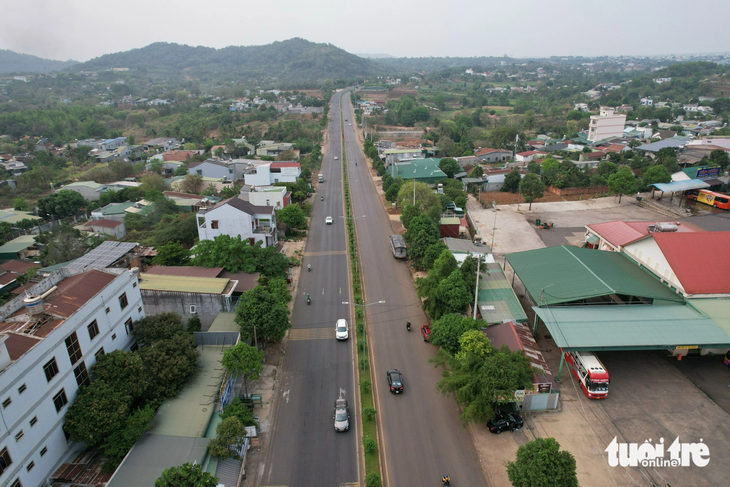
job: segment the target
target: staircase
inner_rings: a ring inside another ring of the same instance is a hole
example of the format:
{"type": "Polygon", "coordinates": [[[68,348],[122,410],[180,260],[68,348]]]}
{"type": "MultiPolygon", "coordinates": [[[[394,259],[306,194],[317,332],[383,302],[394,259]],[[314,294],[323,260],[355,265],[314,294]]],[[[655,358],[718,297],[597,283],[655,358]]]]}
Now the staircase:
{"type": "Polygon", "coordinates": [[[672,208],[656,204],[646,200],[647,199],[643,199],[638,201],[638,205],[656,212],[663,214],[672,218],[684,218],[692,215],[690,211],[686,209],[677,208],[676,210],[672,208]]]}

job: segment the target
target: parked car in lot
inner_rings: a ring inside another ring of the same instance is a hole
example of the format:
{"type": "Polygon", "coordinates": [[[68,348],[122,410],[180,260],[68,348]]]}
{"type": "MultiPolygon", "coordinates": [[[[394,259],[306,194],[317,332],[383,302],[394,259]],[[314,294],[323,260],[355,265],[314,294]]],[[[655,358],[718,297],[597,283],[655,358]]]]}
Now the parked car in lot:
{"type": "Polygon", "coordinates": [[[336,323],[336,340],[347,340],[349,337],[348,324],[345,319],[338,319],[336,323]]]}
{"type": "Polygon", "coordinates": [[[487,426],[491,433],[499,434],[504,431],[513,431],[522,428],[524,424],[524,420],[520,414],[519,409],[513,401],[509,403],[501,404],[495,406],[495,417],[488,421],[487,426]]]}
{"type": "Polygon", "coordinates": [[[335,431],[340,432],[345,432],[349,430],[349,422],[350,414],[349,405],[346,399],[342,398],[338,398],[335,402],[334,407],[334,415],[333,415],[335,431]]]}
{"type": "Polygon", "coordinates": [[[326,224],[328,225],[333,224],[333,218],[331,216],[327,216],[326,219],[326,224]]]}
{"type": "Polygon", "coordinates": [[[403,392],[404,388],[403,383],[403,379],[402,375],[400,371],[396,369],[392,369],[387,371],[387,377],[389,385],[389,390],[394,393],[398,394],[403,392]]]}
{"type": "Polygon", "coordinates": [[[421,330],[422,336],[423,334],[424,341],[429,342],[430,338],[431,330],[430,326],[426,325],[422,325],[421,330]]]}

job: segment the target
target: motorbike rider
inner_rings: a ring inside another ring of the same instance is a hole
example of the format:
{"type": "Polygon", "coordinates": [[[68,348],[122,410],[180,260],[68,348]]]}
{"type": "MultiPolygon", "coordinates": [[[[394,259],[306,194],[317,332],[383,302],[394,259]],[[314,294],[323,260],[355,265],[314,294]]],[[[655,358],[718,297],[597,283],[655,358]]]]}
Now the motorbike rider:
{"type": "Polygon", "coordinates": [[[311,264],[308,264],[308,271],[311,271],[311,264]]]}
{"type": "Polygon", "coordinates": [[[444,487],[449,487],[450,485],[450,477],[447,475],[446,475],[442,477],[442,485],[446,486],[444,487]]]}
{"type": "Polygon", "coordinates": [[[411,329],[411,322],[409,321],[407,321],[407,330],[410,331],[411,329]]]}

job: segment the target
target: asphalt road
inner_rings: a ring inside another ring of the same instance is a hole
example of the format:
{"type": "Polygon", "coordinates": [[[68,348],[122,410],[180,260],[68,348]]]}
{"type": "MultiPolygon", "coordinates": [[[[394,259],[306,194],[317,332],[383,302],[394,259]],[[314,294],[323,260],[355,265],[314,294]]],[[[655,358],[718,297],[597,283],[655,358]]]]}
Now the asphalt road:
{"type": "Polygon", "coordinates": [[[378,197],[355,134],[354,115],[348,93],[342,100],[343,116],[350,121],[344,124],[348,175],[356,222],[357,238],[364,280],[365,303],[386,300],[385,304],[366,307],[367,322],[374,374],[373,385],[376,396],[383,463],[385,487],[438,486],[442,475],[449,474],[454,487],[467,486],[471,487],[488,485],[483,473],[470,435],[459,419],[460,411],[453,398],[440,395],[435,389],[442,372],[427,361],[437,353],[435,347],[423,341],[419,328],[426,318],[405,263],[394,259],[390,251],[389,236],[392,232],[389,220],[378,197]],[[389,392],[385,371],[392,368],[398,368],[404,375],[404,394],[396,395],[389,392]],[[407,332],[405,324],[409,319],[413,325],[412,332],[407,332]]]}
{"type": "Polygon", "coordinates": [[[341,302],[350,300],[350,284],[343,212],[340,117],[338,109],[338,94],[333,99],[329,132],[329,145],[325,147],[322,171],[325,182],[318,185],[303,261],[303,267],[291,317],[292,325],[277,387],[278,393],[269,446],[261,486],[319,487],[357,485],[359,474],[358,439],[360,435],[354,392],[354,338],[345,342],[335,340],[335,321],[340,318],[350,319],[351,310],[341,302]],[[351,430],[341,434],[334,431],[333,418],[334,400],[341,396],[351,402],[351,430]],[[326,216],[333,216],[333,225],[325,225],[326,216]],[[311,295],[311,305],[306,304],[306,292],[311,295]],[[311,263],[312,271],[303,270],[311,263]],[[335,155],[341,159],[333,161],[335,155]]]}

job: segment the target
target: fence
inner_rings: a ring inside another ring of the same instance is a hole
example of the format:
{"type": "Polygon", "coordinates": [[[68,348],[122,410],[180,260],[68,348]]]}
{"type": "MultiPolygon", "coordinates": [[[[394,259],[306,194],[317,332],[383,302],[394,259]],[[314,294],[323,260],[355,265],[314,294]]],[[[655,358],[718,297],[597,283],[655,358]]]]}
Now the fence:
{"type": "Polygon", "coordinates": [[[537,411],[558,409],[560,393],[556,391],[548,393],[534,394],[525,394],[523,400],[522,405],[523,411],[527,412],[530,411],[537,411]]]}
{"type": "Polygon", "coordinates": [[[559,188],[552,186],[547,186],[547,190],[555,194],[563,196],[564,195],[580,195],[584,194],[589,195],[600,194],[604,194],[609,192],[608,186],[580,187],[563,188],[559,188]]]}
{"type": "Polygon", "coordinates": [[[222,331],[220,332],[195,332],[194,335],[195,345],[210,345],[233,346],[238,342],[240,333],[231,331],[227,332],[222,331]]]}

